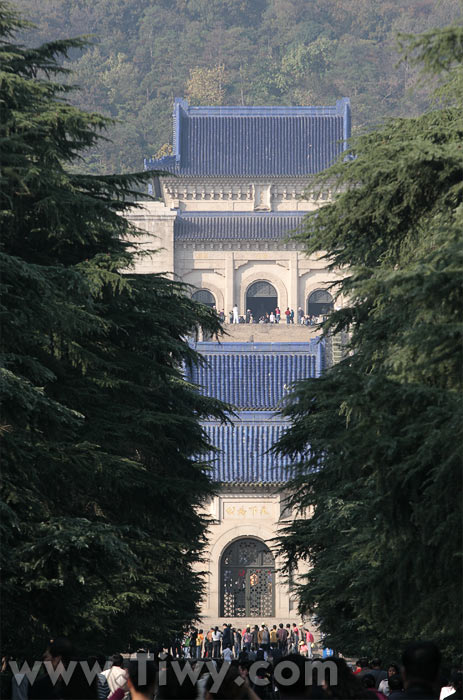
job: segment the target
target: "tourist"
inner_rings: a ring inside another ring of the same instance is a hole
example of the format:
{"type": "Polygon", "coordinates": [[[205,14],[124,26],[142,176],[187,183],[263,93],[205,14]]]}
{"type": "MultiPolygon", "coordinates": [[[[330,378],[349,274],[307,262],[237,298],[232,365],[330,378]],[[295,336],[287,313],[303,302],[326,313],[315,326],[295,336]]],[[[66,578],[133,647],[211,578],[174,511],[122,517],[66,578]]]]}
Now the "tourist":
{"type": "Polygon", "coordinates": [[[463,672],[454,672],[452,674],[450,684],[441,688],[439,700],[460,700],[463,696],[463,672]]]}
{"type": "Polygon", "coordinates": [[[202,654],[203,644],[204,638],[204,634],[202,629],[200,629],[197,635],[196,640],[196,658],[201,658],[202,654]]]}
{"type": "Polygon", "coordinates": [[[233,653],[231,648],[227,646],[223,648],[222,654],[224,661],[230,663],[233,659],[233,653]]]}
{"type": "Polygon", "coordinates": [[[177,633],[175,636],[172,647],[173,656],[179,658],[182,656],[182,644],[183,638],[181,634],[177,633]]]}
{"type": "MultiPolygon", "coordinates": [[[[36,679],[31,685],[29,691],[29,698],[32,700],[46,700],[63,697],[64,691],[66,687],[61,675],[55,684],[52,683],[49,673],[46,673],[36,679]]],[[[74,650],[71,641],[65,637],[58,637],[51,641],[43,655],[43,662],[50,662],[53,669],[56,669],[60,663],[66,668],[74,655],[74,650]]]]}
{"type": "Polygon", "coordinates": [[[102,671],[102,672],[106,679],[111,693],[114,693],[117,689],[122,688],[126,694],[128,694],[127,673],[123,666],[124,662],[122,655],[117,653],[112,655],[111,660],[111,667],[108,669],[102,671]]]}
{"type": "Polygon", "coordinates": [[[298,322],[299,324],[303,324],[304,322],[304,312],[302,308],[302,307],[299,306],[298,309],[298,322]]]}
{"type": "Polygon", "coordinates": [[[260,629],[258,633],[258,641],[259,647],[264,653],[264,659],[267,660],[267,654],[269,649],[270,641],[270,637],[268,629],[265,624],[262,624],[260,629]]]}
{"type": "Polygon", "coordinates": [[[251,311],[252,310],[248,309],[246,311],[246,323],[248,324],[252,322],[251,319],[252,316],[251,311]]]}
{"type": "Polygon", "coordinates": [[[409,645],[405,650],[402,656],[403,671],[402,672],[405,690],[402,696],[404,699],[427,700],[436,700],[438,696],[436,685],[438,680],[441,658],[440,652],[436,645],[432,642],[423,641],[425,642],[415,642],[409,645]]]}
{"type": "Polygon", "coordinates": [[[232,700],[239,699],[258,700],[258,697],[246,681],[241,685],[235,682],[239,678],[243,678],[240,672],[239,666],[231,663],[218,689],[212,690],[216,680],[210,675],[206,683],[205,700],[212,700],[216,698],[220,700],[232,700]]]}
{"type": "Polygon", "coordinates": [[[220,656],[220,651],[221,641],[222,635],[218,627],[216,626],[212,635],[213,645],[213,657],[215,658],[219,658],[220,656]]]}
{"type": "Polygon", "coordinates": [[[259,638],[258,640],[259,629],[257,625],[255,625],[252,631],[252,649],[253,651],[257,651],[259,647],[259,638]]]}
{"type": "Polygon", "coordinates": [[[361,678],[362,677],[367,674],[371,672],[371,669],[369,661],[366,657],[362,657],[358,662],[360,666],[360,670],[357,675],[361,678]]]}
{"type": "MultiPolygon", "coordinates": [[[[0,697],[2,698],[14,700],[27,700],[29,695],[29,681],[26,674],[21,672],[13,673],[11,667],[9,666],[9,662],[15,660],[8,656],[2,657],[2,662],[0,678],[0,697]]],[[[18,662],[18,667],[21,668],[21,663],[18,662]]],[[[29,668],[33,665],[29,663],[29,668]]]]}
{"type": "Polygon", "coordinates": [[[223,624],[222,637],[222,651],[226,648],[232,649],[233,644],[231,643],[233,642],[232,637],[231,625],[227,625],[226,623],[223,624]]]}
{"type": "Polygon", "coordinates": [[[242,637],[241,631],[239,629],[233,628],[232,631],[234,635],[234,648],[235,656],[237,659],[241,651],[242,637]]]}
{"type": "Polygon", "coordinates": [[[210,628],[207,633],[206,636],[204,644],[205,650],[205,654],[206,658],[211,658],[213,654],[213,637],[212,639],[213,632],[213,628],[210,628]]]}
{"type": "Polygon", "coordinates": [[[352,673],[344,659],[336,657],[331,657],[329,663],[334,663],[337,668],[337,672],[336,677],[332,679],[330,673],[327,679],[323,682],[324,692],[323,697],[344,700],[350,699],[355,700],[367,699],[376,700],[376,694],[362,685],[361,679],[352,673]]]}
{"type": "Polygon", "coordinates": [[[289,325],[291,321],[291,312],[288,306],[285,312],[286,320],[287,325],[289,325]]]}
{"type": "Polygon", "coordinates": [[[293,643],[290,623],[286,623],[287,639],[287,653],[292,653],[293,649],[293,643]]]}
{"type": "Polygon", "coordinates": [[[236,324],[239,322],[239,318],[238,307],[236,304],[233,306],[232,313],[233,319],[233,323],[236,324]]]}
{"type": "Polygon", "coordinates": [[[296,624],[297,623],[293,623],[292,628],[292,637],[293,649],[295,653],[298,653],[299,647],[299,630],[296,624]]]}
{"type": "Polygon", "coordinates": [[[281,314],[279,307],[277,306],[275,310],[275,320],[277,324],[280,322],[281,314]]]}
{"type": "Polygon", "coordinates": [[[185,633],[184,635],[183,642],[182,647],[183,645],[183,653],[185,658],[190,658],[190,637],[189,633],[185,633]]]}
{"type": "Polygon", "coordinates": [[[271,324],[274,324],[275,322],[275,315],[273,311],[270,314],[269,320],[271,324]]]}
{"type": "Polygon", "coordinates": [[[294,315],[295,317],[294,311],[292,308],[290,311],[290,320],[291,324],[294,324],[294,315]]]}
{"type": "Polygon", "coordinates": [[[274,672],[275,684],[278,690],[278,697],[282,700],[302,700],[305,698],[317,698],[330,697],[324,695],[321,687],[314,684],[306,684],[306,676],[307,660],[299,654],[291,654],[286,657],[278,659],[274,664],[274,672]],[[292,669],[288,667],[288,661],[293,666],[297,667],[298,673],[294,673],[292,669]],[[281,669],[278,668],[281,663],[281,669]]]}
{"type": "Polygon", "coordinates": [[[219,318],[222,323],[226,322],[225,321],[225,313],[223,309],[222,309],[219,314],[219,318]]]}
{"type": "Polygon", "coordinates": [[[247,627],[243,634],[243,645],[244,649],[248,654],[251,650],[252,642],[252,636],[251,632],[250,627],[247,627]]]}
{"type": "MultiPolygon", "coordinates": [[[[98,700],[105,700],[111,693],[106,677],[103,672],[106,662],[106,656],[103,654],[95,654],[87,658],[87,663],[90,670],[97,666],[98,671],[96,679],[97,681],[97,694],[98,700]]],[[[125,692],[127,692],[127,688],[125,692]]]]}
{"type": "Polygon", "coordinates": [[[284,628],[283,623],[280,623],[277,632],[278,648],[283,656],[286,652],[287,646],[287,638],[288,634],[286,629],[284,628]]]}
{"type": "Polygon", "coordinates": [[[197,641],[198,631],[197,629],[192,627],[190,630],[190,652],[191,658],[196,658],[196,651],[197,641]]]}
{"type": "Polygon", "coordinates": [[[389,695],[389,685],[388,680],[391,676],[400,674],[400,669],[398,665],[394,663],[390,663],[387,669],[387,678],[381,680],[378,686],[378,688],[381,692],[387,696],[389,695]]]}
{"type": "Polygon", "coordinates": [[[390,700],[400,700],[403,696],[404,692],[403,687],[403,682],[402,678],[400,674],[395,674],[391,676],[387,679],[388,687],[388,696],[390,700]]]}
{"type": "MultiPolygon", "coordinates": [[[[168,700],[189,699],[193,700],[197,695],[197,690],[194,682],[191,678],[188,673],[185,673],[181,684],[178,676],[170,662],[165,662],[159,670],[158,685],[156,694],[156,698],[160,700],[168,700]]],[[[181,671],[184,672],[186,664],[190,663],[183,661],[175,661],[179,666],[181,671]]],[[[132,700],[140,700],[136,698],[132,694],[132,700]]],[[[153,696],[152,694],[148,697],[152,700],[153,696]]],[[[151,668],[149,678],[151,681],[151,668]]],[[[130,666],[129,668],[129,676],[130,674],[130,666]]]]}
{"type": "Polygon", "coordinates": [[[277,641],[278,643],[277,636],[277,629],[276,625],[273,625],[272,629],[270,631],[270,648],[274,651],[277,647],[277,641]]]}
{"type": "Polygon", "coordinates": [[[386,671],[381,669],[381,659],[377,658],[373,658],[370,665],[371,668],[370,673],[374,676],[375,680],[375,686],[378,690],[380,682],[387,679],[388,675],[386,671]]]}
{"type": "Polygon", "coordinates": [[[378,700],[385,700],[386,696],[378,690],[377,690],[375,686],[376,682],[375,676],[371,673],[367,673],[361,677],[361,681],[364,688],[375,694],[378,700]]]}

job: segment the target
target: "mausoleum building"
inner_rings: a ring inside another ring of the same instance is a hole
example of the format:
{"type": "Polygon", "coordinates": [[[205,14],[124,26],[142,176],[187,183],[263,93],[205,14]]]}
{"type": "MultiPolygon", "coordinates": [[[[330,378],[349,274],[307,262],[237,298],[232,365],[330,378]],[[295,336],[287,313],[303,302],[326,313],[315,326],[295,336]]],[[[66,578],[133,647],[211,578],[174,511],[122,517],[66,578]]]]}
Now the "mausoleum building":
{"type": "Polygon", "coordinates": [[[331,350],[316,338],[315,329],[297,324],[297,311],[300,306],[306,314],[328,313],[334,301],[328,288],[340,278],[321,257],[307,257],[291,236],[301,228],[304,215],[323,205],[331,196],[329,189],[319,192],[310,186],[314,175],[327,168],[343,151],[350,136],[350,103],[345,97],[329,107],[193,107],[180,99],[175,100],[173,154],[158,160],[145,160],[145,168],[167,173],[153,178],[152,189],[157,199],[132,212],[129,219],[145,233],[141,242],[148,249],[160,249],[157,254],[139,261],[138,272],[166,272],[191,285],[194,298],[224,311],[227,319],[234,304],[243,317],[249,308],[255,319],[279,306],[282,313],[281,324],[226,324],[228,335],[219,342],[197,342],[197,349],[207,358],[207,366],[191,370],[189,378],[206,393],[232,403],[237,413],[232,426],[211,422],[204,424],[218,453],[212,456],[215,478],[221,485],[220,493],[210,504],[211,524],[203,612],[204,625],[230,621],[241,625],[297,621],[297,614],[288,583],[282,580],[273,541],[281,525],[294,516],[286,509],[283,487],[288,478],[290,463],[270,452],[273,444],[287,427],[277,410],[294,380],[318,376],[326,362],[332,361],[331,350]],[[286,307],[295,311],[295,325],[287,325],[284,318],[286,307]]]}

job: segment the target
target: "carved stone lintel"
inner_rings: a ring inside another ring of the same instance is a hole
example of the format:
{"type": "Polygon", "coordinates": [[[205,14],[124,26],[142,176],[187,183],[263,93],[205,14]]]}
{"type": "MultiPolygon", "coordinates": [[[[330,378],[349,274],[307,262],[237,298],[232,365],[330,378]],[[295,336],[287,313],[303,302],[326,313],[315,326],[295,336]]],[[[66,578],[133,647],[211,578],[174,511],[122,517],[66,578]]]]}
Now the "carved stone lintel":
{"type": "Polygon", "coordinates": [[[254,187],[254,211],[267,211],[271,209],[271,184],[255,184],[254,187]]]}

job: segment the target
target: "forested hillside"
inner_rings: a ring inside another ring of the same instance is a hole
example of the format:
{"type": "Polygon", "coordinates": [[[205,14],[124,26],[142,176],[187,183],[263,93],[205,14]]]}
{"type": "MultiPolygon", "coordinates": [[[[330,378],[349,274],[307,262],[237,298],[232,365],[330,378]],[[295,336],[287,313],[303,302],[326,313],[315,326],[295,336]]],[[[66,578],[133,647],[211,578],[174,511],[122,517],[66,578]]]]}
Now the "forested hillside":
{"type": "Polygon", "coordinates": [[[171,142],[171,117],[173,97],[186,96],[192,104],[328,104],[343,96],[351,97],[354,129],[369,127],[392,115],[411,116],[421,113],[428,103],[427,85],[416,86],[417,73],[408,63],[398,66],[397,37],[398,32],[420,32],[431,27],[442,26],[463,17],[461,0],[279,0],[16,0],[13,5],[37,26],[23,38],[30,45],[56,38],[91,35],[92,45],[82,53],[76,53],[71,65],[74,72],[70,80],[82,88],[74,97],[75,104],[87,110],[99,111],[118,120],[108,134],[110,140],[87,155],[87,170],[100,173],[141,169],[144,156],[151,156],[171,142]]]}

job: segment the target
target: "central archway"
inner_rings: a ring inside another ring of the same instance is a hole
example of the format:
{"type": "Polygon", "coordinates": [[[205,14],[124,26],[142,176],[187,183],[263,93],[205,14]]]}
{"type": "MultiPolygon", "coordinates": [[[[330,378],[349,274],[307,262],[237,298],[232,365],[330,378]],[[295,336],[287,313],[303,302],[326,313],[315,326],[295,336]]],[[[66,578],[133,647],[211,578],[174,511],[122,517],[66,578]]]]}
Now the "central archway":
{"type": "Polygon", "coordinates": [[[222,617],[230,618],[237,617],[257,617],[261,619],[274,616],[275,572],[275,560],[271,551],[264,542],[256,538],[243,538],[235,541],[226,548],[221,558],[220,567],[221,589],[220,611],[222,617]]]}
{"type": "Polygon", "coordinates": [[[274,286],[267,281],[257,281],[250,285],[246,294],[246,310],[249,309],[254,317],[254,320],[258,321],[260,317],[265,316],[265,314],[275,310],[278,305],[278,295],[274,286]]]}

